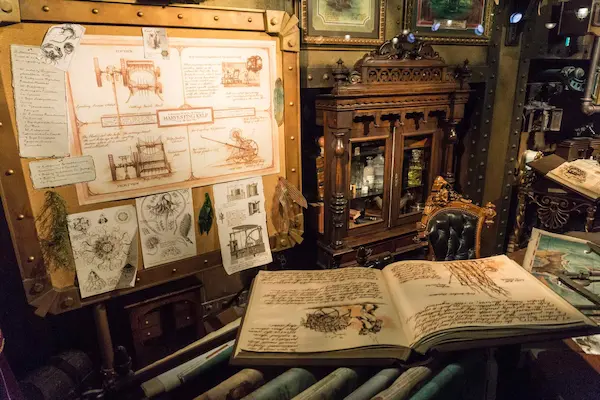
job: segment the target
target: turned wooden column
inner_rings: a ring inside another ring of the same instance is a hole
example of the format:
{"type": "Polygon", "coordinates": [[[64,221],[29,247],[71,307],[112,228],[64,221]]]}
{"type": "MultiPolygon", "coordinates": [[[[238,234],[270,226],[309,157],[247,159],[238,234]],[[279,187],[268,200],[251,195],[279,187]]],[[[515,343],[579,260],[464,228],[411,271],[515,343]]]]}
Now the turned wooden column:
{"type": "Polygon", "coordinates": [[[591,204],[587,209],[586,221],[585,230],[587,232],[592,232],[594,225],[597,208],[596,204],[591,204]]]}
{"type": "Polygon", "coordinates": [[[341,130],[332,130],[331,133],[334,137],[334,141],[335,173],[334,183],[330,203],[330,209],[332,217],[330,241],[330,246],[335,249],[343,247],[343,243],[345,220],[347,212],[347,205],[348,201],[345,197],[346,192],[345,181],[344,154],[345,155],[344,137],[347,133],[347,130],[341,130]]]}

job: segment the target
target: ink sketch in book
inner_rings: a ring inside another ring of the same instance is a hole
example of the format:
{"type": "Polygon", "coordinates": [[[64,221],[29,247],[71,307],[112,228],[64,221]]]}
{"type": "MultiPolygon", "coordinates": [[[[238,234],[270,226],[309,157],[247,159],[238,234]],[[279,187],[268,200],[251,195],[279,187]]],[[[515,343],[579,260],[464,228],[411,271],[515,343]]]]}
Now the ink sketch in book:
{"type": "Polygon", "coordinates": [[[558,275],[563,274],[587,276],[591,279],[576,280],[586,289],[600,296],[600,255],[590,251],[586,240],[548,232],[534,228],[530,240],[524,262],[524,267],[554,291],[574,306],[586,306],[593,305],[592,302],[559,281],[558,275]]]}
{"type": "Polygon", "coordinates": [[[85,298],[118,289],[134,287],[137,272],[138,254],[137,238],[138,228],[135,207],[131,205],[122,206],[68,215],[69,234],[75,262],[77,276],[81,297],[85,298]]]}
{"type": "Polygon", "coordinates": [[[183,189],[148,196],[136,199],[136,206],[139,224],[143,258],[145,269],[165,263],[191,257],[196,255],[196,238],[193,220],[193,209],[191,189],[183,189]]]}
{"type": "Polygon", "coordinates": [[[97,180],[77,185],[80,205],[143,196],[159,192],[203,186],[232,180],[278,173],[280,168],[279,143],[280,130],[274,115],[273,100],[277,71],[276,38],[264,40],[240,40],[168,37],[161,29],[144,28],[144,37],[106,36],[85,35],[68,73],[68,103],[72,134],[72,154],[93,156],[97,180]]]}
{"type": "Polygon", "coordinates": [[[272,258],[266,221],[265,202],[262,179],[261,176],[212,186],[215,202],[215,209],[223,266],[228,274],[263,265],[272,262],[272,258]]]}

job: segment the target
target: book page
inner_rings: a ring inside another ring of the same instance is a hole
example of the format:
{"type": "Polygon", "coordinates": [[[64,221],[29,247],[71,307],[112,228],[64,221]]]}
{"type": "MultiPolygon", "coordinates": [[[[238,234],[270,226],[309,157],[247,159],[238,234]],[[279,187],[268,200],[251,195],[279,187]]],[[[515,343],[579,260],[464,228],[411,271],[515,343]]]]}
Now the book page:
{"type": "Polygon", "coordinates": [[[239,338],[238,350],[261,352],[319,352],[379,345],[392,345],[407,346],[407,340],[402,330],[380,270],[360,268],[345,268],[343,269],[316,271],[282,271],[272,272],[260,271],[255,279],[248,308],[239,338]]]}
{"type": "Polygon", "coordinates": [[[594,199],[600,198],[600,166],[597,161],[591,160],[579,159],[571,162],[566,162],[551,171],[547,174],[548,177],[576,191],[594,199]]]}
{"type": "Polygon", "coordinates": [[[554,325],[576,323],[584,320],[582,315],[518,265],[504,255],[475,260],[435,262],[419,261],[408,261],[395,263],[384,268],[383,272],[396,308],[400,311],[401,323],[407,326],[411,333],[410,341],[412,345],[432,334],[448,329],[460,327],[500,327],[536,325],[554,325]]]}

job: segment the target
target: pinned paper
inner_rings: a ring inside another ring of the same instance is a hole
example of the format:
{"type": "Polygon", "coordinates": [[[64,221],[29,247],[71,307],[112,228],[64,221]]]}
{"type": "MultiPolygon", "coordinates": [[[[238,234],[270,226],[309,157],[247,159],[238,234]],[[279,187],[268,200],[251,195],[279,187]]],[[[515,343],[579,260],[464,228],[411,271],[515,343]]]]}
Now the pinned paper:
{"type": "Polygon", "coordinates": [[[32,161],[29,165],[32,183],[34,188],[38,189],[61,186],[92,181],[96,179],[96,173],[93,159],[90,155],[80,157],[70,157],[37,161],[32,161]]]}
{"type": "Polygon", "coordinates": [[[169,47],[167,34],[165,28],[145,27],[142,30],[144,46],[144,57],[147,59],[169,59],[169,47]]]}
{"type": "Polygon", "coordinates": [[[43,40],[40,50],[39,59],[45,63],[52,65],[63,71],[68,71],[70,63],[79,45],[79,43],[85,31],[84,27],[80,25],[65,23],[67,24],[55,25],[49,28],[43,40]]]}
{"type": "Polygon", "coordinates": [[[217,223],[223,266],[228,274],[263,265],[272,262],[272,258],[266,222],[264,190],[261,176],[212,186],[215,203],[215,210],[217,217],[217,223]]]}
{"type": "Polygon", "coordinates": [[[183,189],[148,196],[136,199],[136,206],[140,230],[144,267],[147,268],[174,261],[195,256],[197,254],[193,204],[191,189],[183,189]]]}
{"type": "Polygon", "coordinates": [[[138,228],[135,207],[131,205],[127,205],[69,215],[68,220],[69,235],[73,252],[81,297],[84,298],[118,289],[134,287],[137,272],[138,254],[138,228]]]}
{"type": "Polygon", "coordinates": [[[68,129],[66,99],[65,73],[49,65],[41,64],[37,59],[39,48],[32,46],[11,45],[12,72],[15,106],[16,121],[19,141],[19,153],[21,157],[41,157],[64,156],[69,154],[68,129]]]}

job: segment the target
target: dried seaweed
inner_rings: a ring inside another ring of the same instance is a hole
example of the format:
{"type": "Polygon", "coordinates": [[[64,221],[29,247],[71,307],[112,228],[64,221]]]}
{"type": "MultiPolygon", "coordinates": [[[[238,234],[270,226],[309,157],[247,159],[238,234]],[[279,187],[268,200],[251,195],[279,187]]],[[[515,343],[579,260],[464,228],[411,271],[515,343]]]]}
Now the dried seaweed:
{"type": "Polygon", "coordinates": [[[205,200],[203,205],[199,213],[199,221],[198,219],[200,234],[206,233],[207,236],[212,226],[213,220],[213,209],[211,200],[209,194],[205,192],[205,200]]]}
{"type": "Polygon", "coordinates": [[[45,194],[45,200],[42,208],[37,220],[39,231],[40,243],[43,256],[46,262],[52,270],[61,269],[72,270],[74,266],[69,237],[66,201],[56,192],[48,190],[45,194]]]}

